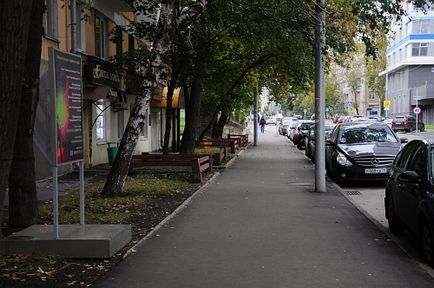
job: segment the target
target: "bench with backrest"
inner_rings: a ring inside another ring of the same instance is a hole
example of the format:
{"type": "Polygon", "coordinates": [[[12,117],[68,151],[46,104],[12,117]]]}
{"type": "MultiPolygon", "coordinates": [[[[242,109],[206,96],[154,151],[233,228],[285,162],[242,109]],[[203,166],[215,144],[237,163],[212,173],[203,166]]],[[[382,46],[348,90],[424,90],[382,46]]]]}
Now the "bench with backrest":
{"type": "Polygon", "coordinates": [[[228,137],[230,139],[238,139],[238,143],[240,147],[246,147],[248,144],[248,134],[229,134],[228,137]]]}
{"type": "Polygon", "coordinates": [[[236,148],[240,147],[239,146],[238,144],[238,140],[234,139],[216,138],[215,139],[205,140],[200,141],[197,146],[200,147],[230,147],[230,151],[231,153],[235,153],[236,148]]]}
{"type": "Polygon", "coordinates": [[[156,166],[184,166],[192,168],[191,177],[192,182],[202,182],[202,173],[207,171],[211,171],[212,167],[212,164],[210,155],[185,155],[171,154],[167,155],[159,154],[150,154],[145,153],[133,156],[130,164],[129,171],[132,172],[135,170],[142,168],[156,166]]]}
{"type": "Polygon", "coordinates": [[[212,154],[213,160],[213,164],[217,165],[221,165],[225,163],[226,161],[226,148],[224,147],[218,147],[220,148],[218,153],[216,153],[212,154]]]}

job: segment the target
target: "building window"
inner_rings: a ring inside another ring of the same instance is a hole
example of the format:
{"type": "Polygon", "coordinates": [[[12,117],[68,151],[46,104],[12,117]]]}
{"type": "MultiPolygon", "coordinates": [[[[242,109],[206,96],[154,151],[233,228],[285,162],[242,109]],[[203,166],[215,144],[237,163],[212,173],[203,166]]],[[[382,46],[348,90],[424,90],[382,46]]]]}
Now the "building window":
{"type": "Polygon", "coordinates": [[[77,49],[81,51],[85,51],[86,49],[86,39],[85,30],[86,16],[84,12],[84,5],[77,3],[76,8],[76,17],[75,21],[76,25],[76,36],[77,41],[76,46],[77,44],[77,49]]]}
{"type": "Polygon", "coordinates": [[[369,94],[369,99],[372,100],[376,99],[375,93],[372,91],[370,91],[369,94]]]}
{"type": "Polygon", "coordinates": [[[428,48],[428,43],[416,43],[412,44],[412,56],[427,56],[428,48]]]}
{"type": "Polygon", "coordinates": [[[102,58],[106,58],[106,50],[107,34],[106,23],[105,19],[101,18],[100,16],[96,16],[95,19],[95,55],[98,57],[102,58]]]}
{"type": "Polygon", "coordinates": [[[148,112],[147,108],[145,113],[146,117],[145,115],[143,125],[140,135],[140,136],[146,139],[147,137],[148,139],[148,120],[147,122],[148,116],[148,112]]]}
{"type": "Polygon", "coordinates": [[[43,16],[43,22],[44,34],[49,37],[56,38],[57,38],[57,7],[57,0],[45,0],[45,10],[43,16]]]}
{"type": "Polygon", "coordinates": [[[430,21],[428,20],[423,20],[417,19],[419,20],[414,20],[413,25],[413,33],[418,34],[428,34],[430,29],[429,30],[430,21]]]}
{"type": "Polygon", "coordinates": [[[106,109],[105,111],[106,105],[104,101],[98,101],[96,104],[96,108],[97,118],[95,123],[96,129],[96,133],[97,143],[106,143],[107,141],[107,134],[106,132],[107,128],[107,124],[106,109]]]}

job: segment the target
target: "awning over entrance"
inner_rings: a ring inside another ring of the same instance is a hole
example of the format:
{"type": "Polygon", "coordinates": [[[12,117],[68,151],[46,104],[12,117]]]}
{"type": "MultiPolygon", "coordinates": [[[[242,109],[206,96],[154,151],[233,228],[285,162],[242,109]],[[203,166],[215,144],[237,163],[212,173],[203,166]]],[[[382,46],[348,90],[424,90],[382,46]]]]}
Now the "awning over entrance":
{"type": "MultiPolygon", "coordinates": [[[[153,99],[151,101],[151,108],[163,108],[163,109],[167,107],[167,99],[168,87],[164,87],[162,90],[161,96],[161,100],[153,99]]],[[[180,108],[181,99],[182,95],[181,88],[176,88],[173,95],[172,104],[172,108],[180,108]]]]}

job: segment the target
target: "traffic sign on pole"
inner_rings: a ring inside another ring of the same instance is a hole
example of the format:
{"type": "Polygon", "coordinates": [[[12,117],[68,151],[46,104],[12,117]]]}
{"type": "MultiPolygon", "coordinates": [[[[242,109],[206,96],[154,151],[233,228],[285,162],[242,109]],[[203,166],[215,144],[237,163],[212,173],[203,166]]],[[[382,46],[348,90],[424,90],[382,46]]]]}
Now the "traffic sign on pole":
{"type": "Polygon", "coordinates": [[[383,101],[383,105],[386,111],[387,108],[388,109],[392,108],[391,107],[391,100],[385,100],[383,101]]]}
{"type": "Polygon", "coordinates": [[[413,113],[416,114],[420,114],[421,112],[421,108],[419,107],[414,107],[413,109],[413,113]]]}

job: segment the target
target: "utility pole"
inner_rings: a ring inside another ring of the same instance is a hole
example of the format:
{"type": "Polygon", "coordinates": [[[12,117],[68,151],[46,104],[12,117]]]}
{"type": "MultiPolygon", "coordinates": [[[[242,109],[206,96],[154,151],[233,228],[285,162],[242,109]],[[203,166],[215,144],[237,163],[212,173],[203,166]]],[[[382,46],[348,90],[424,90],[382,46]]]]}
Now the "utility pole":
{"type": "Polygon", "coordinates": [[[317,0],[316,11],[316,29],[315,62],[315,139],[316,144],[315,157],[315,192],[326,192],[326,185],[325,156],[325,136],[324,132],[325,120],[325,61],[323,53],[324,53],[325,41],[325,0],[317,0]]]}
{"type": "Polygon", "coordinates": [[[254,146],[257,146],[258,134],[258,93],[257,88],[255,88],[253,93],[254,93],[254,130],[254,146]]]}

